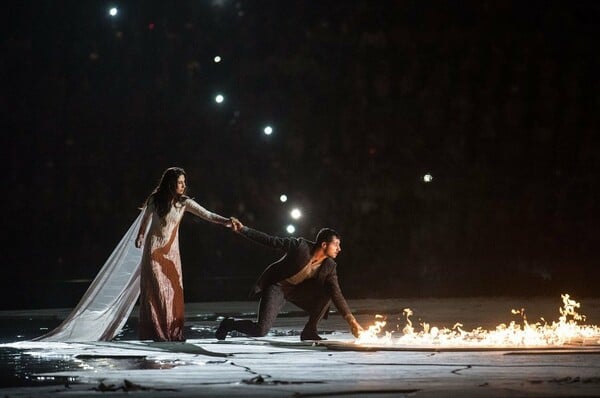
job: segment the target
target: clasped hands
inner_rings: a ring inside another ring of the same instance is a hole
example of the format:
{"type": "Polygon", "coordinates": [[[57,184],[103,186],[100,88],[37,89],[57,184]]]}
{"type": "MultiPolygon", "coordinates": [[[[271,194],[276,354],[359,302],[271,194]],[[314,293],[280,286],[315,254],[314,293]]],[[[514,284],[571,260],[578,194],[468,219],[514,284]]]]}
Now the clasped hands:
{"type": "Polygon", "coordinates": [[[229,221],[227,224],[227,226],[231,228],[233,232],[238,232],[242,229],[244,225],[235,217],[230,217],[229,221]]]}

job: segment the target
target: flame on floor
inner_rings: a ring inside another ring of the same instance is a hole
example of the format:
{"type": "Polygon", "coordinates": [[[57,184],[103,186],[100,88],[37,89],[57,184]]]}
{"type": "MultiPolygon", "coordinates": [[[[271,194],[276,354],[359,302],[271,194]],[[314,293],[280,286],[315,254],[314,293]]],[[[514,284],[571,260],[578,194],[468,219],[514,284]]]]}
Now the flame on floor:
{"type": "Polygon", "coordinates": [[[384,316],[376,315],[375,322],[361,333],[354,343],[364,345],[439,346],[444,347],[538,347],[545,346],[550,347],[570,345],[600,345],[600,327],[593,325],[578,324],[585,321],[585,317],[577,312],[581,304],[570,298],[569,294],[562,294],[563,307],[559,309],[560,315],[559,320],[549,324],[542,317],[540,322],[528,323],[524,309],[512,310],[512,314],[520,314],[523,323],[512,321],[508,324],[501,323],[493,330],[489,330],[479,327],[469,332],[464,330],[462,323],[456,323],[452,328],[431,326],[427,323],[421,323],[421,330],[417,332],[410,318],[414,313],[408,308],[404,310],[406,324],[401,331],[389,331],[385,329],[387,323],[384,316]]]}

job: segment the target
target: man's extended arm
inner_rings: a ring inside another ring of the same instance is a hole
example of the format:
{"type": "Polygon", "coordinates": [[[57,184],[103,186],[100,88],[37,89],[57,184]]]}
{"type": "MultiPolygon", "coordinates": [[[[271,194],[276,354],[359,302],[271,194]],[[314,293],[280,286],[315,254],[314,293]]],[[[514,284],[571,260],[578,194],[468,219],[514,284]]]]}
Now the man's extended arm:
{"type": "Polygon", "coordinates": [[[342,293],[338,280],[337,274],[335,267],[328,276],[326,280],[326,286],[328,287],[332,300],[338,311],[346,321],[350,327],[352,333],[355,337],[359,337],[360,332],[364,330],[363,329],[353,316],[345,298],[342,293]]]}
{"type": "Polygon", "coordinates": [[[287,251],[297,247],[300,243],[299,239],[292,237],[286,237],[288,238],[272,236],[265,233],[243,225],[239,220],[232,218],[232,227],[234,231],[257,243],[270,247],[287,251]]]}

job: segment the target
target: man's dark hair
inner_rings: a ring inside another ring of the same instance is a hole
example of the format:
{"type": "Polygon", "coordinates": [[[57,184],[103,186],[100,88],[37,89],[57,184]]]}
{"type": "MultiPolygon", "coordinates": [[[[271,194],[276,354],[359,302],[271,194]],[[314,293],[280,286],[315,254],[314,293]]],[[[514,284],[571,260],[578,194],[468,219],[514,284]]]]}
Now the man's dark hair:
{"type": "Polygon", "coordinates": [[[330,242],[335,238],[341,239],[341,236],[334,230],[330,228],[323,228],[317,233],[316,240],[316,246],[319,247],[323,241],[324,242],[328,243],[330,242]]]}

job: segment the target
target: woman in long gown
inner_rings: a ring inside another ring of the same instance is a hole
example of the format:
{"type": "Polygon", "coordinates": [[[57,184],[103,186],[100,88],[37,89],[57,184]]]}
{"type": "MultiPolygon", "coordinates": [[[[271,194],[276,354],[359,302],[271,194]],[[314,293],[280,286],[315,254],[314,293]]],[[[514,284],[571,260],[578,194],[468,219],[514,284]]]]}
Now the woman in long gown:
{"type": "Polygon", "coordinates": [[[172,167],[164,171],[159,184],[146,200],[144,213],[136,241],[136,247],[143,247],[141,266],[141,281],[139,327],[139,337],[143,340],[166,341],[184,341],[183,329],[184,325],[184,298],[178,232],[181,219],[186,211],[210,222],[230,227],[230,220],[207,210],[192,199],[184,195],[186,188],[186,173],[182,168],[172,167]],[[150,225],[147,235],[144,234],[150,225]]]}

